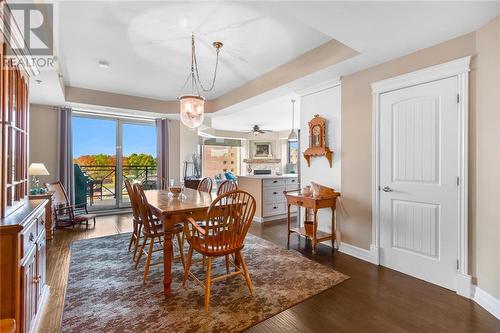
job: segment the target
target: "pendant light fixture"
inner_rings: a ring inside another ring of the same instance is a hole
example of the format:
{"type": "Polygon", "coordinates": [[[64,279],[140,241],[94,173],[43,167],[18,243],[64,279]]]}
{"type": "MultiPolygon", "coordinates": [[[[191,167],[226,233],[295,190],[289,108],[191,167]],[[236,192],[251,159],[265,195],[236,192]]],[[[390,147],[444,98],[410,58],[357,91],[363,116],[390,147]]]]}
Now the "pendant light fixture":
{"type": "Polygon", "coordinates": [[[295,99],[293,99],[291,100],[292,106],[292,128],[290,133],[288,137],[288,142],[294,142],[298,141],[298,136],[296,132],[295,133],[294,122],[294,109],[295,99]]]}
{"type": "Polygon", "coordinates": [[[212,82],[209,88],[204,87],[200,79],[196,54],[195,43],[195,38],[194,33],[191,36],[191,66],[189,74],[182,89],[183,91],[190,81],[191,87],[191,93],[179,96],[178,98],[180,103],[180,117],[183,124],[192,129],[199,127],[203,123],[204,117],[205,98],[200,95],[199,87],[205,92],[212,91],[215,85],[218,67],[219,52],[223,45],[223,43],[217,41],[212,44],[216,51],[216,60],[212,82]]]}

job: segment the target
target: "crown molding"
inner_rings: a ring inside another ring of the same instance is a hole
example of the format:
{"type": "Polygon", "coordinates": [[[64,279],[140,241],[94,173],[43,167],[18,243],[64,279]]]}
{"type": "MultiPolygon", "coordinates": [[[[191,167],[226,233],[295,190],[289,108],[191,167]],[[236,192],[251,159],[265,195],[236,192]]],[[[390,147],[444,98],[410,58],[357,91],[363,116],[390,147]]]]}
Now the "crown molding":
{"type": "Polygon", "coordinates": [[[453,76],[460,74],[465,73],[470,71],[470,66],[471,56],[465,57],[450,61],[446,63],[433,66],[391,78],[375,82],[371,84],[373,93],[383,93],[416,85],[453,76]]]}

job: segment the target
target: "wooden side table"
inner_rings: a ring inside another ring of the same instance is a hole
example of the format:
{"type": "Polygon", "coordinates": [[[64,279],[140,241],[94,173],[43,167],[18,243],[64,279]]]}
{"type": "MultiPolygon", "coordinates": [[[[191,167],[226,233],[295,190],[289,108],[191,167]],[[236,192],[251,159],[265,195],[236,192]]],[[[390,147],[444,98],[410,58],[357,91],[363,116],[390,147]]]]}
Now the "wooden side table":
{"type": "Polygon", "coordinates": [[[45,220],[46,236],[46,240],[51,240],[53,237],[53,232],[54,228],[52,218],[52,202],[54,191],[50,191],[43,194],[29,195],[29,200],[47,199],[49,201],[48,202],[45,207],[45,220]]]}
{"type": "Polygon", "coordinates": [[[332,244],[332,248],[334,247],[336,226],[336,199],[341,195],[338,191],[331,195],[314,197],[312,195],[306,196],[302,195],[299,190],[295,190],[291,191],[285,191],[284,193],[286,197],[288,210],[287,209],[288,219],[288,245],[289,243],[291,233],[296,233],[312,240],[313,254],[315,254],[317,244],[324,241],[331,240],[332,244]],[[317,214],[318,210],[323,208],[330,208],[332,212],[331,227],[331,233],[324,232],[318,230],[318,225],[317,214]],[[297,220],[297,227],[292,228],[291,223],[291,206],[293,205],[304,208],[305,210],[305,220],[303,226],[301,226],[301,221],[297,220]],[[313,216],[313,220],[308,220],[310,210],[312,210],[313,216]]]}

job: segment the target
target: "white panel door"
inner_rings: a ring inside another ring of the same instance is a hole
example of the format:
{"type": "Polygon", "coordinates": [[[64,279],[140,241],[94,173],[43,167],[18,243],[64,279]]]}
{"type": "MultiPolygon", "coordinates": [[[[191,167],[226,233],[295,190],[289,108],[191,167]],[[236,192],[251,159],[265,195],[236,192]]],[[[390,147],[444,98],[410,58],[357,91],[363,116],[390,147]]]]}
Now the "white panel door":
{"type": "Polygon", "coordinates": [[[453,77],[386,93],[380,95],[380,263],[385,266],[450,289],[456,290],[455,278],[457,270],[459,221],[458,216],[458,193],[457,177],[459,173],[458,104],[457,100],[458,88],[457,78],[453,77]]]}

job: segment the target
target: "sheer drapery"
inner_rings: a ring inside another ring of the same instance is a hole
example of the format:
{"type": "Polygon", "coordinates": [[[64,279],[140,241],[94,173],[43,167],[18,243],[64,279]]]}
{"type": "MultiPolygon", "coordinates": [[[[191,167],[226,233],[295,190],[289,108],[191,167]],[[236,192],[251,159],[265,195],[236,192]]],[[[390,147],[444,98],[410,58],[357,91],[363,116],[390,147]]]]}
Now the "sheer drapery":
{"type": "Polygon", "coordinates": [[[159,179],[163,178],[167,180],[169,179],[169,163],[168,159],[169,147],[169,123],[168,119],[156,119],[157,146],[157,174],[159,179]]]}
{"type": "Polygon", "coordinates": [[[63,107],[59,109],[59,136],[58,169],[59,179],[66,190],[70,200],[71,204],[74,204],[74,170],[72,148],[72,108],[63,107]]]}

